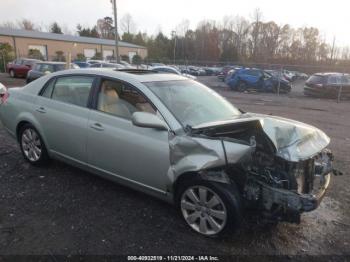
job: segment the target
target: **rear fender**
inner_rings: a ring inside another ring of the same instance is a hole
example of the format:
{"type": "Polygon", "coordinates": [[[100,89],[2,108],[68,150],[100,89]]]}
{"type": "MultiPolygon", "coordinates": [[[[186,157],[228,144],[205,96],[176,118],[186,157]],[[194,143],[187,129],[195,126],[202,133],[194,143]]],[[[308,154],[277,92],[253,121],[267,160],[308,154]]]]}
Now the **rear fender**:
{"type": "Polygon", "coordinates": [[[15,127],[16,133],[16,137],[19,142],[19,140],[18,133],[20,124],[26,122],[34,126],[37,131],[38,131],[40,135],[43,140],[46,147],[48,150],[50,147],[48,143],[47,144],[47,139],[40,124],[37,120],[34,114],[30,112],[21,112],[18,116],[16,120],[16,129],[15,127]]]}

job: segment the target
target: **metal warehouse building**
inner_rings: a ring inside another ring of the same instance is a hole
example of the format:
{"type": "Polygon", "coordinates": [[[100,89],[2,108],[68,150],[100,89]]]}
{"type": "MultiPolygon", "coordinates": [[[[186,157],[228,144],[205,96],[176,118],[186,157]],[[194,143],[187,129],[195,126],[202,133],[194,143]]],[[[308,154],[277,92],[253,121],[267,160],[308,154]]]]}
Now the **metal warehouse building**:
{"type": "MultiPolygon", "coordinates": [[[[9,43],[14,48],[16,57],[24,57],[28,55],[29,49],[35,49],[39,50],[45,59],[48,60],[56,55],[56,51],[61,51],[65,54],[71,53],[73,59],[80,53],[85,55],[85,57],[90,58],[94,56],[96,52],[100,52],[104,58],[114,56],[114,51],[115,41],[113,40],[96,38],[84,37],[69,35],[48,33],[44,32],[32,31],[16,29],[0,28],[0,43],[9,43]]],[[[147,51],[146,47],[132,44],[130,43],[119,41],[119,52],[120,56],[125,55],[131,59],[133,56],[137,54],[143,58],[147,57],[147,51]]]]}

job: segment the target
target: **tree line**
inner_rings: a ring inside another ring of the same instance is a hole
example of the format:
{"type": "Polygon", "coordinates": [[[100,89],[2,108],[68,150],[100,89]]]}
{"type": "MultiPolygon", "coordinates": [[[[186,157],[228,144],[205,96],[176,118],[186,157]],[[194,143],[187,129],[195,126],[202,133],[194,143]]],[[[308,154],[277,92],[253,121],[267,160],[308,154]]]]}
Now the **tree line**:
{"type": "MultiPolygon", "coordinates": [[[[249,19],[238,16],[225,16],[221,22],[210,20],[202,20],[195,29],[189,28],[189,20],[184,20],[176,26],[171,36],[160,31],[154,35],[150,35],[137,30],[136,24],[130,14],[124,15],[119,22],[119,39],[128,42],[148,47],[148,61],[173,61],[174,57],[177,61],[186,62],[240,62],[271,63],[323,65],[342,64],[349,64],[350,58],[350,49],[346,47],[337,47],[334,42],[329,43],[323,38],[319,29],[312,27],[305,27],[295,28],[288,24],[279,25],[273,21],[263,21],[261,11],[255,10],[253,17],[249,19]]],[[[76,34],[87,37],[114,39],[114,23],[112,17],[105,17],[98,20],[95,26],[89,27],[78,24],[76,28],[76,34]]],[[[4,23],[0,26],[22,28],[28,30],[42,30],[29,20],[24,19],[16,24],[4,23]]],[[[65,30],[55,21],[47,27],[48,32],[62,34],[65,30]]]]}

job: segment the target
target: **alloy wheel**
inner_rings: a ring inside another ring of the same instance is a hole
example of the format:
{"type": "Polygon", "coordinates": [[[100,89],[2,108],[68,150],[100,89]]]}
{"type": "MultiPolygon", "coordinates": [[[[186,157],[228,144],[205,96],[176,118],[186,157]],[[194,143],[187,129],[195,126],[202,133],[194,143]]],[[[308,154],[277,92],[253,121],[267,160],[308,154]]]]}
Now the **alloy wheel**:
{"type": "Polygon", "coordinates": [[[207,187],[203,186],[194,186],[187,189],[183,194],[181,198],[181,209],[183,216],[188,224],[196,231],[202,234],[207,235],[213,235],[217,234],[225,227],[227,219],[227,211],[225,206],[221,198],[213,191],[207,187]]]}
{"type": "Polygon", "coordinates": [[[30,161],[35,162],[39,160],[41,156],[42,151],[42,147],[40,138],[36,131],[31,128],[27,128],[22,134],[21,142],[22,144],[22,148],[25,155],[30,161]]]}

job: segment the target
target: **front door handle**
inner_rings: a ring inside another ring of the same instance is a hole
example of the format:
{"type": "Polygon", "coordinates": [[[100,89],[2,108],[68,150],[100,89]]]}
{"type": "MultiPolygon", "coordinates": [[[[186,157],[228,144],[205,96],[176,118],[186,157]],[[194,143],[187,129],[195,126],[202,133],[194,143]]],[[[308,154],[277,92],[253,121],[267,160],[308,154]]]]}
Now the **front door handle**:
{"type": "Polygon", "coordinates": [[[104,130],[103,126],[99,123],[95,123],[90,126],[91,128],[96,130],[99,131],[103,131],[104,130]]]}
{"type": "Polygon", "coordinates": [[[37,112],[42,113],[46,113],[46,109],[44,107],[40,107],[36,109],[37,112]]]}

